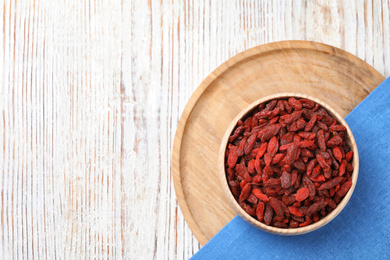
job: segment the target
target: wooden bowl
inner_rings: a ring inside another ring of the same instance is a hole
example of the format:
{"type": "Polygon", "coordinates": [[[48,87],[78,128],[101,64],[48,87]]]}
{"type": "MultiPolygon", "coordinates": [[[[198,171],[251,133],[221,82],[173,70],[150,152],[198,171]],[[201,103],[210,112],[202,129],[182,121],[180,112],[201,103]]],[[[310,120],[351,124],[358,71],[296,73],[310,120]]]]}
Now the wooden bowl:
{"type": "Polygon", "coordinates": [[[307,95],[296,93],[281,93],[279,94],[271,95],[257,100],[249,105],[238,114],[229,126],[222,140],[218,158],[218,162],[219,176],[222,187],[228,202],[241,218],[253,226],[264,231],[275,234],[284,235],[297,235],[307,233],[315,230],[325,225],[335,218],[343,209],[351,197],[357,182],[359,167],[359,163],[358,152],[354,137],[349,127],[343,118],[329,106],[324,102],[316,98],[307,95]],[[225,153],[229,137],[232,133],[239,119],[243,119],[252,112],[252,110],[262,103],[277,99],[287,98],[289,97],[304,98],[309,99],[319,104],[333,117],[337,119],[339,123],[347,128],[346,140],[354,153],[352,163],[354,170],[351,177],[352,179],[352,185],[350,189],[333,211],[319,221],[304,227],[292,228],[279,228],[271,226],[267,226],[251,216],[242,209],[232,194],[227,181],[225,169],[225,153]]]}

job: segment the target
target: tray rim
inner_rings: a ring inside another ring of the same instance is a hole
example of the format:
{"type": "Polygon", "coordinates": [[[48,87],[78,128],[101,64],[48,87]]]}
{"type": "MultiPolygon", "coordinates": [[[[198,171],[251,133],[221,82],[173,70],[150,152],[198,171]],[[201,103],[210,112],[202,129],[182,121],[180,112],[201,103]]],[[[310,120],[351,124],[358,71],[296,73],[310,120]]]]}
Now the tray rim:
{"type": "Polygon", "coordinates": [[[172,163],[171,170],[176,197],[185,220],[192,232],[200,243],[204,245],[209,241],[201,230],[198,224],[194,219],[187,202],[182,185],[180,169],[180,156],[183,134],[189,117],[193,109],[204,92],[212,83],[216,79],[232,67],[239,63],[244,61],[252,56],[258,55],[273,51],[292,49],[307,49],[326,53],[343,59],[353,63],[369,72],[377,78],[385,79],[385,77],[370,65],[358,57],[342,49],[326,44],[312,41],[294,40],[288,40],[269,43],[257,46],[241,52],[232,57],[221,64],[204,79],[191,96],[186,105],[179,120],[175,134],[172,150],[172,163]],[[183,197],[183,200],[178,199],[183,197]]]}

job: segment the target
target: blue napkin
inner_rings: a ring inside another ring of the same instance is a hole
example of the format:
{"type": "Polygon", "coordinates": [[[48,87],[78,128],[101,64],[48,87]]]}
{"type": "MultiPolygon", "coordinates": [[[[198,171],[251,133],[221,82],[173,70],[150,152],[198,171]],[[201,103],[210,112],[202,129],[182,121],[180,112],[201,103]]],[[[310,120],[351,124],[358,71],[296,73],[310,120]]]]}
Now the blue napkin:
{"type": "Polygon", "coordinates": [[[232,220],[197,253],[192,258],[193,260],[200,259],[337,259],[390,259],[390,77],[379,86],[347,116],[346,120],[354,134],[358,147],[360,162],[360,169],[356,188],[349,202],[342,212],[332,221],[323,227],[308,234],[288,237],[270,234],[256,229],[237,216],[232,220]]]}

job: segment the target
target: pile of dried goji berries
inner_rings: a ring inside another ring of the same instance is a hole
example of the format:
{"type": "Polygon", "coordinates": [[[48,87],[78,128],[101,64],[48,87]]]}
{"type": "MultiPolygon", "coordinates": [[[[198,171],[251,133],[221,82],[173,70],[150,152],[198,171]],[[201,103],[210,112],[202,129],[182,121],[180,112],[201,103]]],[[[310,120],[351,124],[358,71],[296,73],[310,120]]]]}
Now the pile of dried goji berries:
{"type": "Polygon", "coordinates": [[[306,99],[293,98],[274,100],[260,105],[243,121],[239,121],[230,137],[226,152],[226,171],[228,183],[235,198],[243,209],[250,215],[267,225],[283,228],[289,227],[293,228],[306,226],[321,219],[335,209],[352,185],[351,176],[353,169],[351,162],[354,153],[346,142],[346,128],[338,123],[336,119],[331,117],[325,109],[313,101],[306,99]]]}

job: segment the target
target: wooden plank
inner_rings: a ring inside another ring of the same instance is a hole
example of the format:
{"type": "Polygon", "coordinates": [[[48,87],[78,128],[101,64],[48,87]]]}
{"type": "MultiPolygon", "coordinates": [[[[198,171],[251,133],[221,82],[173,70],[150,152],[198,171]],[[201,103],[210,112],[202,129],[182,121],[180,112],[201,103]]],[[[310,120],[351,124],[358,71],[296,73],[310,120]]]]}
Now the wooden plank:
{"type": "Polygon", "coordinates": [[[265,43],[288,39],[313,40],[330,44],[345,49],[366,61],[387,77],[390,76],[389,0],[329,1],[286,1],[280,0],[198,1],[176,0],[171,1],[87,0],[79,1],[38,0],[34,1],[1,1],[0,75],[0,147],[0,251],[5,258],[73,258],[188,259],[201,247],[185,222],[177,203],[171,176],[171,148],[178,120],[189,98],[203,79],[221,63],[243,50],[265,43]]]}

